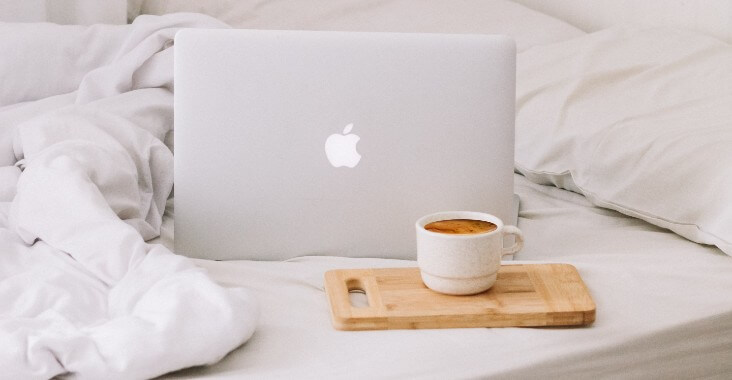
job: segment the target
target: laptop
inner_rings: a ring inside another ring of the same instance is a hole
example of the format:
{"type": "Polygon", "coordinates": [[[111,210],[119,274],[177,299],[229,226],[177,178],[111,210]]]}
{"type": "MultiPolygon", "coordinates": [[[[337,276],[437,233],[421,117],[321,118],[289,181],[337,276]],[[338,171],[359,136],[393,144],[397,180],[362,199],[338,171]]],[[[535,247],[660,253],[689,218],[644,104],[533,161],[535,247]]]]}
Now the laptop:
{"type": "Polygon", "coordinates": [[[510,224],[516,222],[517,206],[513,196],[515,77],[515,43],[505,36],[291,31],[223,30],[187,29],[176,34],[175,47],[175,246],[176,252],[195,258],[222,259],[282,260],[307,255],[416,259],[415,221],[423,215],[444,210],[472,210],[492,213],[510,224]]]}

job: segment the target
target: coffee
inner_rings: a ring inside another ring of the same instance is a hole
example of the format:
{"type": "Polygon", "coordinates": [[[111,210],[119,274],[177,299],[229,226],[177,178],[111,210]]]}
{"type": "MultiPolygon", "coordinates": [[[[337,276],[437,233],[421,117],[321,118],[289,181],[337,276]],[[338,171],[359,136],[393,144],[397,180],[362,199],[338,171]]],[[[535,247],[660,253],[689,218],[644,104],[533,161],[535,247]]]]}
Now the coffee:
{"type": "Polygon", "coordinates": [[[518,252],[523,247],[523,236],[520,230],[514,226],[504,225],[498,217],[486,213],[467,211],[446,211],[423,216],[415,222],[417,246],[417,260],[423,282],[429,289],[441,293],[455,295],[477,294],[491,288],[496,281],[502,257],[518,252]],[[509,247],[503,245],[505,236],[515,236],[515,244],[509,247]]]}
{"type": "Polygon", "coordinates": [[[447,220],[443,220],[430,223],[423,227],[427,230],[433,232],[448,234],[476,234],[487,233],[496,230],[497,226],[493,223],[481,220],[463,219],[451,219],[447,220]]]}

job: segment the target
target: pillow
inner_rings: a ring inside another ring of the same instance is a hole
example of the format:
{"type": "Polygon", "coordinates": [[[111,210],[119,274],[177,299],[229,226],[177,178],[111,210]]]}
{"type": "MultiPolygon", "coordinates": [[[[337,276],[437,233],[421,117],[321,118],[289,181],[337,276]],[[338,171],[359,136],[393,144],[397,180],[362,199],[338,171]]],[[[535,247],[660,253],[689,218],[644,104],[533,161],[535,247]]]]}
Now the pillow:
{"type": "Polygon", "coordinates": [[[610,208],[671,230],[695,242],[714,245],[732,256],[732,45],[702,35],[680,30],[616,27],[561,43],[533,48],[519,55],[517,73],[516,168],[529,179],[540,184],[550,184],[584,194],[595,205],[610,208]]]}
{"type": "Polygon", "coordinates": [[[237,28],[365,31],[503,34],[510,35],[516,40],[518,50],[522,51],[532,46],[560,41],[583,35],[582,31],[564,22],[507,0],[471,0],[455,1],[433,0],[392,0],[380,1],[348,0],[287,0],[271,1],[249,0],[129,0],[128,17],[132,18],[138,14],[160,14],[185,11],[204,13],[215,17],[237,28]]]}

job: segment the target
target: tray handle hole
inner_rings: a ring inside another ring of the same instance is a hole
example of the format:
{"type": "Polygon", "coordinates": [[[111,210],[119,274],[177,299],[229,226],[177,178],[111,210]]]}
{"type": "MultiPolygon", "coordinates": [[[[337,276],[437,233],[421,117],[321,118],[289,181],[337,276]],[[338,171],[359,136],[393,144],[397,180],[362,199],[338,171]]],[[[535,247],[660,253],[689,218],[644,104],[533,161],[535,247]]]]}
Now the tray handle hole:
{"type": "Polygon", "coordinates": [[[352,307],[357,308],[365,308],[370,306],[367,295],[365,291],[363,286],[359,280],[354,279],[350,279],[346,281],[349,294],[349,300],[352,307]]]}

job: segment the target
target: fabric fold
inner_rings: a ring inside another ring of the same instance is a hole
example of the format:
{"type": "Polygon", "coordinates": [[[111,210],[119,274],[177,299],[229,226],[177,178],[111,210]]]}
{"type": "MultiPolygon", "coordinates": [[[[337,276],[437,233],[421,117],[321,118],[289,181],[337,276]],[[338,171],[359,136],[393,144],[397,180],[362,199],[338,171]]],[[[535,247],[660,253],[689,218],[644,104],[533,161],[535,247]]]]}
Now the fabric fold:
{"type": "Polygon", "coordinates": [[[151,378],[180,368],[214,363],[249,338],[257,325],[258,311],[256,300],[244,289],[221,287],[187,258],[174,254],[161,245],[145,243],[159,234],[166,203],[173,186],[173,154],[164,141],[173,129],[173,39],[177,31],[186,27],[219,28],[227,26],[210,17],[192,14],[178,14],[163,16],[140,16],[132,25],[80,27],[0,24],[0,39],[0,47],[12,46],[23,51],[0,63],[2,77],[16,76],[0,89],[0,133],[0,223],[0,359],[0,378],[49,378],[64,374],[79,378],[151,378]],[[27,40],[26,48],[12,39],[27,40]]]}

